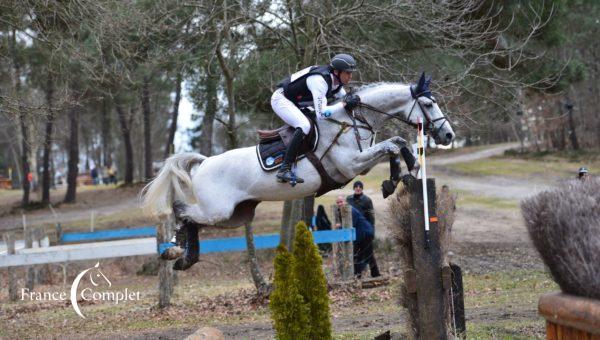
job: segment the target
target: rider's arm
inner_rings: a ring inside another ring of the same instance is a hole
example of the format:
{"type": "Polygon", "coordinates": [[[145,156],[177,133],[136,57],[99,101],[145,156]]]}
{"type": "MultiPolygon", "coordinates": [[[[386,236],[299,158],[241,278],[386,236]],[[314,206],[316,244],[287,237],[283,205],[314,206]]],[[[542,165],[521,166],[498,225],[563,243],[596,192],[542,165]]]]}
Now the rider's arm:
{"type": "Polygon", "coordinates": [[[314,75],[308,77],[306,81],[308,89],[311,91],[313,97],[314,103],[314,107],[317,118],[326,118],[330,116],[334,110],[335,110],[344,106],[341,102],[331,106],[327,106],[327,101],[326,94],[328,89],[328,85],[321,75],[314,75]]]}
{"type": "Polygon", "coordinates": [[[336,93],[334,97],[337,99],[343,99],[345,97],[346,93],[345,89],[342,86],[339,91],[339,92],[336,93]]]}

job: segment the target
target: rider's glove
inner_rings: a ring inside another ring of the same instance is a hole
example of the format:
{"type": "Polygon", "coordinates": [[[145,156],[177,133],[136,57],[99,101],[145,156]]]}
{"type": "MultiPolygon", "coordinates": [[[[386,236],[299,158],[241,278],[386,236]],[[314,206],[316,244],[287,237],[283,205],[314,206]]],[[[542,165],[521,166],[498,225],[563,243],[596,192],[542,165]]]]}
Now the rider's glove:
{"type": "Polygon", "coordinates": [[[354,94],[347,94],[344,99],[345,105],[345,109],[350,111],[360,104],[360,98],[358,95],[354,94]]]}

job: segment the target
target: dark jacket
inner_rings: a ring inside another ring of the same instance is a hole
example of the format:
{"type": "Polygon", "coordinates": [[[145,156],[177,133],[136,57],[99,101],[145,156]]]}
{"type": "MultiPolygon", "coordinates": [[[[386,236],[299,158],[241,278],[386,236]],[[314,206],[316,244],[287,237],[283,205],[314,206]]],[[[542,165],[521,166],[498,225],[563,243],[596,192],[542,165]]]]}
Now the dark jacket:
{"type": "Polygon", "coordinates": [[[355,242],[361,243],[367,240],[372,240],[374,237],[374,227],[357,208],[352,207],[352,225],[356,230],[356,238],[355,242]]]}
{"type": "Polygon", "coordinates": [[[308,67],[293,74],[280,81],[277,87],[283,87],[285,97],[299,107],[312,106],[314,102],[311,91],[308,88],[306,80],[309,76],[316,75],[322,75],[328,86],[328,90],[325,97],[329,100],[333,98],[335,94],[341,90],[344,86],[340,86],[336,89],[332,91],[332,84],[331,73],[332,71],[328,65],[322,65],[318,66],[314,66],[308,67]]]}
{"type": "Polygon", "coordinates": [[[359,210],[367,219],[374,228],[375,225],[375,221],[373,204],[370,198],[364,194],[359,195],[361,196],[355,196],[354,194],[347,196],[346,201],[349,204],[353,207],[359,210]]]}

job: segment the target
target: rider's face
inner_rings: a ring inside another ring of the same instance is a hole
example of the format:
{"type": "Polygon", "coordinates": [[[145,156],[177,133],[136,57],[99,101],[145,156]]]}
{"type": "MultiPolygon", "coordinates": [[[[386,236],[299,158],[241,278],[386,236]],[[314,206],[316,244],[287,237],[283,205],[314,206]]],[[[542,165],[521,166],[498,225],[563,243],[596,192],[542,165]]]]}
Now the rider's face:
{"type": "Polygon", "coordinates": [[[339,76],[340,80],[344,86],[345,85],[346,85],[351,81],[352,77],[352,72],[344,71],[340,71],[339,76]]]}

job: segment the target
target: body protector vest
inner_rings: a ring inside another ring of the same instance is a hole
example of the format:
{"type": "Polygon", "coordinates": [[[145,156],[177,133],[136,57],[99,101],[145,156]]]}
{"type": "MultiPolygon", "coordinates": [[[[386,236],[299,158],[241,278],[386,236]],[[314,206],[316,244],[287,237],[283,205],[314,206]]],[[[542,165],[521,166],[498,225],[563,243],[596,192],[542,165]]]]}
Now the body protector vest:
{"type": "Polygon", "coordinates": [[[325,97],[329,100],[332,99],[334,95],[342,89],[341,85],[336,89],[332,91],[332,84],[331,71],[328,65],[322,65],[320,66],[312,66],[301,70],[287,77],[278,83],[277,86],[283,88],[285,97],[299,107],[303,107],[310,106],[314,104],[312,93],[308,88],[306,80],[309,76],[316,75],[321,75],[329,86],[325,97]]]}

